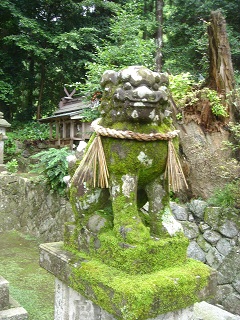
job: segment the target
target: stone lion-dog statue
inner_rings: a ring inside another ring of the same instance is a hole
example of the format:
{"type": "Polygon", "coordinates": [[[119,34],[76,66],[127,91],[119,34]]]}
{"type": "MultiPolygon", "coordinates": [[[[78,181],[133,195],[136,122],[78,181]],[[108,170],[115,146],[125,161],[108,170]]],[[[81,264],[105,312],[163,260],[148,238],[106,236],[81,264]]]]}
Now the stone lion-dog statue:
{"type": "Polygon", "coordinates": [[[68,228],[67,243],[72,236],[78,249],[88,251],[92,248],[97,251],[102,245],[99,234],[108,232],[115,237],[121,247],[132,247],[136,244],[145,242],[151,239],[170,237],[182,231],[181,226],[173,217],[169,203],[169,176],[172,169],[168,168],[168,174],[166,168],[169,158],[174,151],[169,145],[169,141],[177,146],[177,132],[171,124],[167,86],[168,78],[166,74],[154,72],[142,66],[131,66],[118,72],[109,70],[104,73],[101,80],[103,91],[100,107],[101,118],[91,124],[96,132],[90,140],[86,149],[85,155],[70,182],[70,200],[74,210],[76,221],[73,229],[68,228]]]}

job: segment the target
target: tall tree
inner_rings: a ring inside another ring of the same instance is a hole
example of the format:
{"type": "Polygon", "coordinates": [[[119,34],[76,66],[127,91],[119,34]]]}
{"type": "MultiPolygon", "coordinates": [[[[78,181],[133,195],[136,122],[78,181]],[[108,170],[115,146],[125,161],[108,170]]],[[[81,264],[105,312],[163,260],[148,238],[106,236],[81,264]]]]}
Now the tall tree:
{"type": "MultiPolygon", "coordinates": [[[[109,18],[113,15],[118,5],[117,1],[106,2],[98,0],[94,1],[56,0],[34,0],[30,3],[26,0],[2,0],[0,4],[0,56],[3,62],[0,77],[0,86],[14,93],[11,100],[11,110],[8,114],[9,118],[13,113],[17,119],[31,120],[35,116],[40,117],[40,113],[46,114],[56,106],[61,96],[64,84],[81,80],[85,74],[85,62],[91,60],[97,44],[101,38],[106,38],[109,18]]],[[[8,97],[5,93],[0,102],[0,107],[4,112],[10,110],[8,97]]]]}
{"type": "Polygon", "coordinates": [[[164,1],[162,0],[155,0],[156,4],[156,20],[157,24],[156,41],[156,71],[160,72],[162,68],[162,57],[163,39],[163,11],[164,1]]]}
{"type": "Polygon", "coordinates": [[[79,86],[85,95],[91,94],[100,89],[99,80],[103,72],[108,69],[118,70],[129,65],[143,65],[152,69],[154,69],[155,65],[154,60],[156,51],[156,47],[153,35],[156,28],[155,18],[152,12],[148,14],[148,19],[145,19],[145,16],[141,15],[143,8],[143,3],[138,1],[130,1],[124,6],[123,6],[117,11],[116,16],[111,19],[109,35],[107,41],[104,41],[102,46],[96,47],[96,55],[93,61],[86,64],[87,69],[86,80],[85,84],[79,86]],[[152,34],[151,38],[147,37],[152,34]]]}

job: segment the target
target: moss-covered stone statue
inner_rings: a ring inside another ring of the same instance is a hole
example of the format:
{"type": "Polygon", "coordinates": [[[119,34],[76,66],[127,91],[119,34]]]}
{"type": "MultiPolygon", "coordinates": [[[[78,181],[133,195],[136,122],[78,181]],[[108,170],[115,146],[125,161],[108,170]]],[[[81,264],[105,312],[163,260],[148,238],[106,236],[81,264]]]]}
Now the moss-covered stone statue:
{"type": "MultiPolygon", "coordinates": [[[[188,241],[184,236],[180,224],[173,218],[169,204],[169,186],[178,188],[181,182],[182,171],[175,153],[177,145],[177,132],[171,125],[167,86],[169,81],[166,75],[153,72],[143,66],[132,66],[118,72],[112,71],[107,71],[103,74],[101,82],[103,90],[101,105],[101,118],[92,124],[95,133],[89,142],[84,156],[72,177],[70,184],[70,200],[75,213],[75,222],[67,224],[65,235],[65,247],[87,260],[96,261],[92,273],[89,269],[86,273],[94,283],[98,262],[100,270],[108,270],[122,281],[129,275],[145,275],[175,267],[183,267],[185,278],[187,270],[191,269],[188,279],[191,284],[191,295],[182,281],[182,289],[175,287],[178,280],[171,283],[169,289],[175,291],[176,297],[169,302],[155,308],[153,301],[149,301],[149,305],[142,312],[139,304],[136,308],[138,315],[124,319],[145,319],[150,315],[166,312],[172,309],[182,308],[198,300],[198,293],[206,285],[210,272],[207,267],[197,262],[189,262],[186,256],[188,241]],[[198,284],[195,275],[199,275],[198,284]],[[177,299],[180,294],[182,299],[177,299]]],[[[159,275],[159,282],[152,279],[149,291],[154,300],[154,290],[161,291],[161,284],[164,277],[159,275]]],[[[114,311],[114,307],[102,306],[114,314],[120,319],[124,318],[119,309],[114,311]]],[[[75,288],[80,291],[84,291],[84,285],[75,281],[75,288]]],[[[103,286],[109,285],[109,280],[105,279],[99,280],[103,286]]],[[[96,291],[94,301],[99,304],[96,291]]],[[[79,268],[80,274],[85,271],[79,268]]],[[[182,278],[174,273],[174,277],[182,278]]],[[[144,288],[149,285],[145,281],[144,288]]],[[[118,302],[123,307],[123,302],[118,302]]],[[[87,268],[91,268],[89,263],[87,268]]]]}

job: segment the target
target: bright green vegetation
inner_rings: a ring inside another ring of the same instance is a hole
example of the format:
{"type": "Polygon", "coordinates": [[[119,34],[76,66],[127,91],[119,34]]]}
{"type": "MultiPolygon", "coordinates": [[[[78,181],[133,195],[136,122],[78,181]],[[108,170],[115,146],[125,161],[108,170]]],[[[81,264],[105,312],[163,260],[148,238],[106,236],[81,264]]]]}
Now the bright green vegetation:
{"type": "MultiPolygon", "coordinates": [[[[92,244],[89,245],[88,252],[85,256],[88,260],[95,259],[102,262],[107,265],[132,275],[149,273],[165,269],[174,266],[182,266],[186,261],[186,252],[189,240],[180,234],[174,237],[156,240],[148,240],[143,243],[139,243],[132,246],[120,241],[113,232],[110,230],[99,235],[99,239],[101,244],[100,248],[96,250],[94,247],[94,238],[92,235],[92,244]]],[[[68,244],[64,247],[78,256],[79,253],[77,249],[73,249],[74,245],[68,239],[68,244]]],[[[83,254],[82,250],[80,254],[83,254]]]]}
{"type": "MultiPolygon", "coordinates": [[[[131,64],[141,64],[154,69],[156,48],[155,43],[156,26],[155,15],[156,11],[155,0],[118,0],[108,1],[100,0],[96,1],[82,0],[71,1],[65,0],[59,1],[32,0],[30,5],[29,0],[1,0],[0,5],[1,16],[0,27],[1,31],[0,40],[0,57],[2,62],[0,70],[0,108],[11,123],[14,118],[24,122],[34,119],[38,110],[38,115],[46,116],[52,113],[64,93],[63,88],[64,84],[70,85],[74,83],[83,84],[89,89],[87,93],[92,97],[99,84],[99,75],[108,68],[114,69],[131,64]]],[[[219,9],[226,18],[234,68],[239,82],[240,57],[239,40],[239,31],[240,23],[236,14],[240,9],[240,4],[238,0],[208,0],[204,1],[180,0],[169,1],[164,0],[163,17],[163,71],[169,71],[173,74],[188,72],[197,77],[206,77],[209,64],[208,59],[208,48],[207,27],[209,23],[210,12],[219,9]]]]}
{"type": "Polygon", "coordinates": [[[65,194],[66,186],[65,182],[63,180],[64,176],[68,176],[68,167],[67,156],[71,154],[70,149],[66,147],[59,149],[51,148],[47,150],[38,153],[31,157],[34,159],[37,159],[38,161],[33,167],[32,172],[39,174],[48,184],[51,190],[57,191],[58,193],[63,195],[65,194]]]}
{"type": "Polygon", "coordinates": [[[12,160],[7,162],[6,167],[7,171],[11,173],[16,173],[18,170],[18,163],[16,159],[14,157],[12,160]]]}
{"type": "Polygon", "coordinates": [[[108,266],[96,260],[81,263],[81,268],[73,267],[72,272],[71,286],[79,292],[85,293],[92,300],[119,319],[132,320],[139,320],[157,316],[157,315],[189,306],[195,302],[199,301],[199,292],[207,285],[210,274],[210,268],[198,261],[190,260],[182,266],[175,266],[159,271],[142,275],[130,275],[108,266]]]}
{"type": "Polygon", "coordinates": [[[231,133],[231,141],[224,141],[224,145],[230,148],[235,154],[239,161],[240,157],[240,123],[229,123],[229,129],[231,133]]]}
{"type": "Polygon", "coordinates": [[[193,76],[189,73],[183,73],[175,76],[171,75],[170,77],[170,83],[169,87],[176,104],[180,112],[177,116],[178,120],[182,119],[181,112],[187,104],[188,105],[194,106],[202,100],[208,99],[210,106],[212,112],[215,116],[228,117],[227,108],[222,104],[221,99],[217,92],[206,87],[201,89],[202,82],[195,82],[193,76]]]}
{"type": "Polygon", "coordinates": [[[34,238],[12,231],[10,232],[6,232],[0,233],[0,275],[4,277],[10,283],[10,293],[13,298],[19,302],[21,306],[25,308],[29,314],[29,320],[48,320],[53,319],[54,299],[54,277],[49,274],[39,266],[38,262],[39,260],[38,243],[34,238]]]}
{"type": "Polygon", "coordinates": [[[216,190],[210,199],[208,199],[208,203],[212,206],[217,206],[227,208],[235,208],[239,209],[240,207],[240,179],[236,179],[238,180],[233,181],[230,183],[226,184],[224,188],[216,190]]]}
{"type": "Polygon", "coordinates": [[[17,148],[17,142],[20,142],[24,144],[24,148],[28,150],[28,152],[32,154],[30,161],[35,163],[27,165],[32,168],[31,173],[35,173],[38,175],[37,182],[43,181],[47,183],[51,190],[56,191],[64,196],[65,193],[66,185],[63,181],[63,177],[68,175],[68,163],[66,157],[71,154],[70,149],[66,147],[60,149],[50,148],[40,152],[36,153],[36,149],[33,147],[40,141],[44,142],[49,136],[49,130],[48,125],[40,124],[37,122],[31,122],[24,126],[15,126],[12,132],[8,133],[8,138],[5,143],[4,148],[4,160],[7,170],[11,173],[17,172],[23,160],[23,156],[21,154],[23,150],[17,148]]]}
{"type": "Polygon", "coordinates": [[[4,144],[4,158],[5,162],[10,161],[14,158],[17,158],[19,155],[19,150],[17,150],[17,142],[25,143],[25,144],[33,148],[36,143],[40,141],[44,141],[49,138],[49,126],[46,124],[41,124],[35,121],[26,123],[22,123],[14,122],[11,127],[11,132],[7,132],[7,139],[4,144]]]}

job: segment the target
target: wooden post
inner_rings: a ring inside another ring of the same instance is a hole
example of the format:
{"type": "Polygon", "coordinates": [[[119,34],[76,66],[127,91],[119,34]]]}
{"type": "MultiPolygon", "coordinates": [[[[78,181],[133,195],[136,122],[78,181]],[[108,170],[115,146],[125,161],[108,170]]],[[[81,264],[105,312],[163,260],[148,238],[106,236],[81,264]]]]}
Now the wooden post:
{"type": "Polygon", "coordinates": [[[49,131],[50,139],[54,138],[53,137],[53,135],[52,132],[53,134],[52,122],[50,122],[49,125],[49,131]]]}
{"type": "Polygon", "coordinates": [[[56,144],[60,146],[60,122],[58,121],[56,121],[56,135],[57,143],[56,144]]]}
{"type": "Polygon", "coordinates": [[[74,138],[74,121],[71,120],[70,123],[70,139],[73,140],[74,138]]]}
{"type": "Polygon", "coordinates": [[[62,126],[62,138],[65,139],[66,139],[66,123],[63,119],[62,126]]]}

